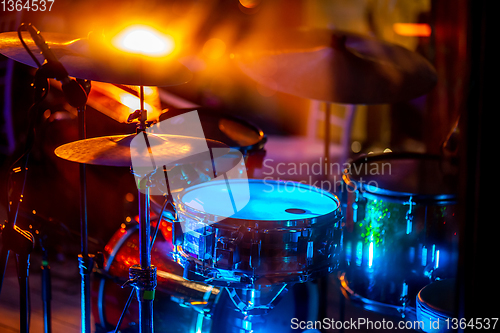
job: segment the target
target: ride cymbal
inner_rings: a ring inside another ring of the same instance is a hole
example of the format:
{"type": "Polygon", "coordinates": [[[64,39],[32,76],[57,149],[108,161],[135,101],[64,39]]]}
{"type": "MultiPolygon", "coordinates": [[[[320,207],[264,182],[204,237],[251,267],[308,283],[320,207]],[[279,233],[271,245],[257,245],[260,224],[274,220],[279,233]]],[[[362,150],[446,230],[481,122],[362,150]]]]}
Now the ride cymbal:
{"type": "MultiPolygon", "coordinates": [[[[43,37],[58,60],[63,64],[69,75],[77,78],[109,83],[129,85],[156,86],[168,86],[186,83],[192,78],[192,74],[187,68],[172,57],[153,57],[136,55],[115,49],[109,43],[105,43],[100,37],[80,38],[60,33],[43,33],[43,37]]],[[[37,67],[35,63],[20,42],[17,32],[0,33],[0,53],[14,60],[33,67],[37,67]]],[[[35,56],[42,63],[44,58],[28,32],[22,31],[24,41],[35,56]]]]}
{"type": "Polygon", "coordinates": [[[434,87],[437,79],[436,71],[428,61],[418,54],[398,45],[355,34],[324,29],[276,33],[254,38],[241,44],[234,58],[240,69],[249,77],[268,88],[306,98],[337,103],[356,104],[378,104],[409,100],[426,93],[434,87]]]}
{"type": "Polygon", "coordinates": [[[137,134],[108,136],[84,139],[62,145],[55,150],[56,156],[66,160],[81,163],[107,166],[126,167],[160,167],[164,165],[174,166],[178,164],[197,162],[201,159],[206,158],[202,153],[208,153],[207,149],[211,149],[213,157],[225,155],[229,150],[227,146],[217,141],[201,138],[176,135],[156,134],[147,133],[147,144],[144,138],[139,138],[142,132],[137,134]]]}

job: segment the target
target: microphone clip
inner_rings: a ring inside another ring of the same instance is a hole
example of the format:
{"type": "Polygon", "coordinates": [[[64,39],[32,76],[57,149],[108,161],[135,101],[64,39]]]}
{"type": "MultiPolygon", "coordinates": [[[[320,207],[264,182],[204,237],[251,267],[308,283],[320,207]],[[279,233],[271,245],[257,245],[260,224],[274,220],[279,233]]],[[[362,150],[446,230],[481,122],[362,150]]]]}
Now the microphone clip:
{"type": "Polygon", "coordinates": [[[54,78],[62,83],[61,87],[66,99],[70,105],[76,108],[84,107],[87,102],[87,93],[77,80],[68,78],[68,74],[61,62],[55,61],[47,62],[46,60],[37,71],[35,77],[35,86],[37,91],[41,91],[36,87],[40,86],[43,87],[47,79],[54,78]]]}

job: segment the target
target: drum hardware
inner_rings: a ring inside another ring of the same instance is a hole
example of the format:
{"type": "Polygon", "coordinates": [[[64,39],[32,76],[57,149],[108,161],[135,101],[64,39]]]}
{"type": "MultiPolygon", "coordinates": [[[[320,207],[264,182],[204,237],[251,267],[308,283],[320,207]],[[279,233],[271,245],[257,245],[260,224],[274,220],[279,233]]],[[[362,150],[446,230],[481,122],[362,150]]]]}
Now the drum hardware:
{"type": "Polygon", "coordinates": [[[412,210],[414,204],[412,201],[412,196],[410,196],[408,202],[404,202],[403,205],[408,205],[408,210],[406,214],[405,218],[407,222],[406,233],[407,235],[411,233],[413,229],[413,218],[414,218],[412,210]]]}
{"type": "MultiPolygon", "coordinates": [[[[317,292],[315,283],[296,284],[280,295],[284,298],[267,314],[243,315],[230,298],[228,290],[196,282],[189,281],[182,278],[183,268],[171,259],[168,249],[172,248],[172,219],[166,217],[160,225],[160,231],[152,252],[153,260],[157,266],[158,283],[155,298],[155,331],[182,332],[194,331],[205,333],[216,332],[220,333],[241,332],[265,332],[273,328],[281,332],[290,332],[290,321],[284,318],[299,318],[299,320],[314,320],[318,318],[317,307],[307,305],[317,303],[317,292]]],[[[120,292],[120,287],[128,277],[128,264],[138,261],[138,223],[123,224],[105,247],[105,266],[94,276],[93,311],[97,324],[96,333],[113,331],[120,316],[120,311],[128,298],[120,292]]],[[[124,316],[120,331],[125,332],[137,332],[137,326],[134,322],[138,311],[133,302],[128,311],[124,316]]],[[[242,294],[240,289],[239,294],[243,302],[251,298],[242,294]]],[[[152,230],[156,227],[152,224],[152,230]]]]}
{"type": "Polygon", "coordinates": [[[456,319],[454,306],[455,300],[455,289],[456,281],[454,278],[450,278],[433,282],[421,289],[416,297],[416,312],[417,320],[424,325],[419,328],[425,332],[450,332],[459,327],[452,319],[456,319]]]}

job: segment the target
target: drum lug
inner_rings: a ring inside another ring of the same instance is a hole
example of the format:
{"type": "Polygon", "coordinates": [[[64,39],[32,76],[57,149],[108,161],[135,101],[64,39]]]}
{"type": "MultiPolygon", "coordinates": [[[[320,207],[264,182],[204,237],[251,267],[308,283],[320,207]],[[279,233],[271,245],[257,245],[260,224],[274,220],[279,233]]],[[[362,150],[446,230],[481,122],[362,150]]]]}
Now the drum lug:
{"type": "Polygon", "coordinates": [[[304,235],[306,236],[301,236],[298,238],[298,242],[297,247],[298,253],[302,253],[305,254],[305,258],[303,255],[299,256],[299,263],[305,265],[310,265],[312,262],[313,257],[314,253],[314,242],[310,240],[310,236],[308,235],[304,235]]]}
{"type": "Polygon", "coordinates": [[[225,237],[222,237],[218,239],[215,251],[215,267],[222,269],[230,270],[234,269],[236,264],[240,261],[237,245],[234,239],[230,239],[225,237]]]}
{"type": "Polygon", "coordinates": [[[250,246],[251,246],[250,251],[250,268],[255,269],[253,268],[257,268],[260,264],[260,259],[259,261],[260,256],[261,246],[261,241],[259,240],[257,241],[253,241],[250,246]]]}
{"type": "Polygon", "coordinates": [[[402,304],[402,308],[398,310],[403,318],[404,318],[406,314],[406,310],[408,303],[409,299],[408,294],[408,284],[405,282],[403,282],[401,295],[400,300],[402,304]]]}
{"type": "Polygon", "coordinates": [[[230,270],[234,269],[234,266],[237,261],[235,257],[235,251],[232,249],[226,249],[217,247],[216,250],[216,258],[215,267],[222,269],[230,270]]]}
{"type": "Polygon", "coordinates": [[[356,198],[352,205],[353,215],[353,222],[356,223],[365,219],[365,206],[366,200],[361,196],[359,192],[356,192],[356,198]]]}
{"type": "Polygon", "coordinates": [[[409,207],[405,217],[407,222],[406,233],[407,235],[411,233],[413,228],[413,216],[414,218],[413,211],[413,205],[416,204],[412,201],[412,197],[410,197],[409,201],[405,203],[402,204],[406,205],[410,206],[409,207]]]}
{"type": "Polygon", "coordinates": [[[173,243],[174,247],[181,245],[183,245],[184,239],[184,235],[183,231],[181,227],[181,223],[177,221],[173,221],[172,224],[172,233],[173,243]]]}

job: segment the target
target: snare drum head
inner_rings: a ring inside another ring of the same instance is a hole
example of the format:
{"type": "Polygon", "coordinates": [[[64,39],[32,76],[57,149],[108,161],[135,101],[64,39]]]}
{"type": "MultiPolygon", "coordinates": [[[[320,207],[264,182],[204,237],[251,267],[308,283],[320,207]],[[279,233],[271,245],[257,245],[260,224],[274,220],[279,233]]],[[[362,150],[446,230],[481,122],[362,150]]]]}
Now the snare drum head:
{"type": "Polygon", "coordinates": [[[212,181],[191,187],[182,193],[179,198],[180,204],[198,212],[225,218],[260,221],[280,221],[312,219],[327,215],[339,209],[339,201],[335,196],[318,188],[295,182],[286,182],[270,180],[256,180],[233,179],[226,182],[225,180],[212,181]],[[223,203],[220,198],[233,197],[234,205],[230,201],[223,203]]]}
{"type": "Polygon", "coordinates": [[[449,164],[438,156],[413,153],[387,153],[378,155],[370,155],[355,160],[345,172],[345,178],[348,183],[361,191],[370,193],[396,197],[405,197],[412,196],[414,200],[453,200],[456,196],[458,182],[449,164]]]}

